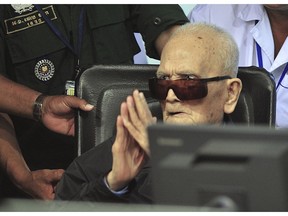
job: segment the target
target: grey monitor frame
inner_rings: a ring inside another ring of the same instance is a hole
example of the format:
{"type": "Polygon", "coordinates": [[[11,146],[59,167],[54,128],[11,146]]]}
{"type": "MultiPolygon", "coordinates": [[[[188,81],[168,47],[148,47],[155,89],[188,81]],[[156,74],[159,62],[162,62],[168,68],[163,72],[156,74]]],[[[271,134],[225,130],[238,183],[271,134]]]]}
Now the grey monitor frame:
{"type": "Polygon", "coordinates": [[[186,126],[162,124],[157,124],[149,127],[148,132],[151,149],[152,173],[152,179],[153,191],[156,204],[164,204],[199,206],[212,206],[227,207],[228,204],[237,211],[288,211],[288,130],[279,130],[263,127],[225,126],[186,126]]]}

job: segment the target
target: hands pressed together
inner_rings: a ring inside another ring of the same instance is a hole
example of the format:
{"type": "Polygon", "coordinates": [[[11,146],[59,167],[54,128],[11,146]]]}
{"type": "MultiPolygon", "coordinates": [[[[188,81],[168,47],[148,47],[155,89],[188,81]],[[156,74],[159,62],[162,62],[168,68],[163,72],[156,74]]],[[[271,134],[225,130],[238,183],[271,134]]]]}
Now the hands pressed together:
{"type": "MultiPolygon", "coordinates": [[[[116,122],[117,132],[115,140],[112,148],[113,160],[112,170],[107,174],[107,182],[110,188],[111,189],[116,191],[126,186],[138,174],[146,160],[150,155],[150,151],[146,129],[149,124],[156,123],[157,119],[152,116],[143,93],[135,90],[132,95],[127,97],[126,101],[121,104],[120,114],[117,118],[117,124],[116,122]]],[[[74,135],[74,109],[77,108],[85,111],[89,111],[93,109],[93,106],[89,104],[84,100],[75,97],[59,96],[49,96],[44,99],[42,121],[46,127],[56,132],[68,135],[74,135]]],[[[35,185],[39,187],[38,191],[43,191],[43,195],[38,192],[38,197],[54,197],[53,186],[53,177],[52,170],[40,170],[35,172],[46,172],[43,178],[35,178],[35,185]]],[[[32,174],[37,177],[37,173],[32,174]]]]}
{"type": "Polygon", "coordinates": [[[150,151],[147,134],[146,130],[148,125],[155,123],[157,121],[156,117],[153,117],[149,109],[148,105],[142,92],[135,90],[132,96],[128,96],[126,101],[121,104],[121,109],[120,114],[117,118],[117,132],[116,136],[115,141],[112,147],[113,161],[112,170],[108,173],[107,178],[107,182],[110,188],[111,189],[116,191],[128,185],[131,180],[138,174],[146,160],[146,158],[150,156],[150,151]]]}

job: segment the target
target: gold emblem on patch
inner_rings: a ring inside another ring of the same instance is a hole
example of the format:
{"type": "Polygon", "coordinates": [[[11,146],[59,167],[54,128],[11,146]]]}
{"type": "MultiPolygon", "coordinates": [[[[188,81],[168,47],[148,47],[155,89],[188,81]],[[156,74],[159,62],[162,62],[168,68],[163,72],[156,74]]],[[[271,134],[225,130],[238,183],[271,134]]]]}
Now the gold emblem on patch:
{"type": "Polygon", "coordinates": [[[12,4],[10,5],[14,8],[15,12],[21,14],[27,11],[33,11],[31,10],[35,7],[31,4],[12,4]]]}
{"type": "Polygon", "coordinates": [[[55,70],[54,64],[49,60],[47,59],[42,59],[44,60],[40,60],[35,66],[34,71],[35,75],[39,80],[43,81],[47,81],[51,79],[53,77],[55,70]]]}

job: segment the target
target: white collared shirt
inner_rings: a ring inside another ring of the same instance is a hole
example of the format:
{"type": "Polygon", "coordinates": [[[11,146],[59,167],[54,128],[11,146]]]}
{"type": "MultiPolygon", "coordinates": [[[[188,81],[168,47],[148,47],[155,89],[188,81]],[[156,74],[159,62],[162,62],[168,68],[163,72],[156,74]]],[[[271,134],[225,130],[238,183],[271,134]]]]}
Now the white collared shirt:
{"type": "MultiPolygon", "coordinates": [[[[288,39],[286,39],[275,60],[274,57],[274,46],[272,33],[268,16],[263,6],[264,5],[242,4],[227,4],[223,5],[219,4],[215,5],[211,4],[212,5],[198,5],[194,7],[188,16],[191,22],[205,22],[214,24],[228,31],[234,38],[239,48],[240,55],[239,58],[239,66],[259,66],[258,62],[256,46],[255,40],[261,48],[262,52],[263,67],[274,76],[276,85],[288,61],[288,39]],[[259,23],[255,23],[256,19],[259,23]]],[[[281,84],[287,87],[286,89],[280,85],[277,91],[276,118],[276,127],[288,127],[288,75],[286,74],[281,84]]]]}

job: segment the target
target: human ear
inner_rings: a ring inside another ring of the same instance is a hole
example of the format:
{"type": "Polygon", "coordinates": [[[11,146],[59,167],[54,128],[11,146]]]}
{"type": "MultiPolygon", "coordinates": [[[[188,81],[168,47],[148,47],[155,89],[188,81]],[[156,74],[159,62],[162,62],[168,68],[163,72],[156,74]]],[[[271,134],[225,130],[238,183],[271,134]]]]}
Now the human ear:
{"type": "Polygon", "coordinates": [[[238,78],[233,78],[228,80],[227,81],[227,97],[226,101],[224,105],[224,113],[229,114],[233,112],[237,104],[240,94],[240,93],[242,89],[242,83],[240,79],[238,78]]]}

